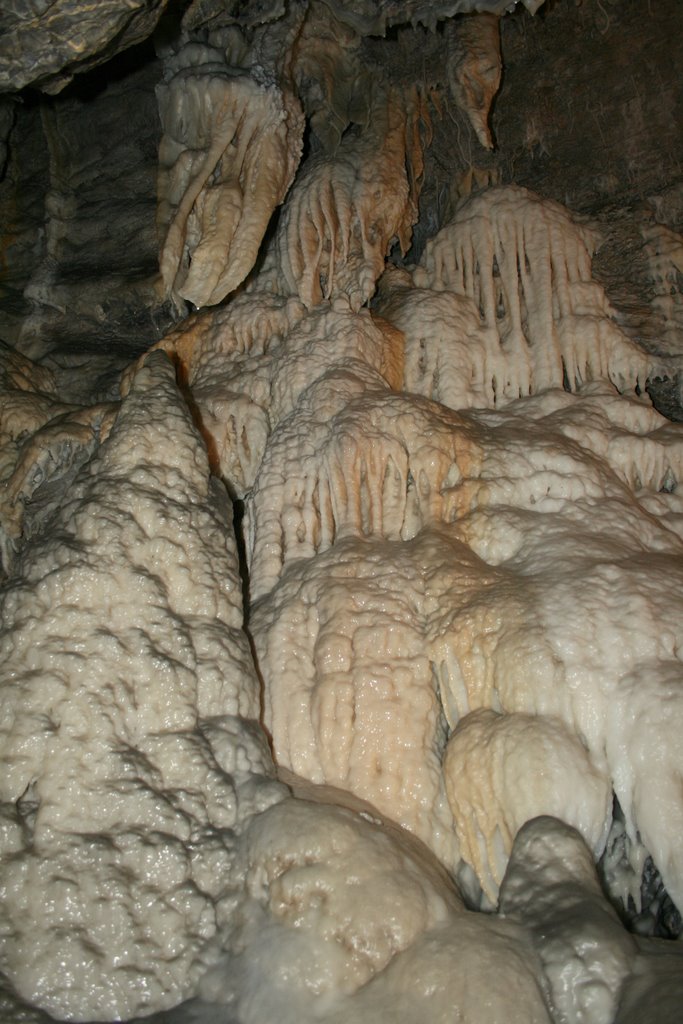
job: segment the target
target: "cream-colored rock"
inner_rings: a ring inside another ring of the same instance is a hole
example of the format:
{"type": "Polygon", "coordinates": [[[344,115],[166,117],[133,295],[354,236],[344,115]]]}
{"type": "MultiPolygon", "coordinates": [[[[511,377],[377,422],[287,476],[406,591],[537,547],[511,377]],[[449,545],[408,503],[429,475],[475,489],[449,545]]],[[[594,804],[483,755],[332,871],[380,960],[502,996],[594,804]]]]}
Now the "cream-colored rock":
{"type": "Polygon", "coordinates": [[[236,295],[229,304],[190,315],[150,348],[143,356],[124,371],[120,382],[121,393],[125,397],[139,367],[144,364],[149,352],[162,349],[176,365],[179,382],[184,386],[193,385],[200,373],[210,379],[212,372],[225,371],[235,361],[247,356],[264,354],[273,342],[286,334],[298,321],[304,313],[303,307],[296,299],[288,299],[265,292],[236,295]]]}
{"type": "MultiPolygon", "coordinates": [[[[598,233],[560,207],[512,186],[472,196],[427,248],[416,271],[384,271],[391,247],[408,248],[421,184],[427,104],[392,70],[391,84],[363,68],[359,32],[398,17],[396,4],[231,5],[209,26],[205,4],[191,4],[181,31],[199,36],[168,61],[159,94],[163,130],[159,192],[163,279],[169,295],[198,305],[230,300],[216,315],[194,317],[158,343],[175,365],[156,352],[125,375],[124,404],[108,438],[108,412],[61,406],[50,374],[11,357],[0,416],[7,442],[0,465],[11,521],[51,482],[51,461],[81,471],[61,491],[52,528],[16,559],[16,577],[0,596],[0,969],[0,1018],[126,1019],[201,997],[214,1019],[251,1023],[608,1024],[636,1021],[658,978],[669,984],[677,969],[627,936],[601,895],[593,865],[610,826],[613,790],[619,798],[635,872],[650,852],[679,908],[683,905],[681,733],[683,729],[683,437],[636,394],[650,373],[674,369],[678,240],[666,230],[646,236],[668,358],[646,354],[626,337],[590,268],[598,233]],[[493,906],[504,871],[499,915],[467,912],[443,865],[493,906]],[[245,504],[245,575],[230,527],[234,512],[217,477],[245,504]],[[303,116],[283,80],[299,88],[311,123],[310,153],[287,199],[301,151],[303,116]],[[268,740],[279,765],[337,790],[296,783],[294,800],[276,780],[268,740]],[[273,18],[292,45],[279,77],[265,69],[284,37],[254,27],[273,18]],[[272,243],[262,244],[270,214],[286,199],[272,243]],[[384,273],[377,305],[365,309],[384,273]],[[241,626],[247,611],[253,648],[241,626]]],[[[471,15],[444,29],[456,39],[444,75],[485,147],[492,144],[487,115],[501,75],[496,17],[471,15]]],[[[399,14],[430,22],[470,8],[470,0],[435,5],[403,0],[399,14]]],[[[471,167],[451,194],[483,187],[495,173],[471,167]]],[[[501,14],[505,0],[478,3],[501,14]]]]}
{"type": "MultiPolygon", "coordinates": [[[[435,76],[467,114],[483,147],[493,144],[487,117],[501,74],[497,17],[511,0],[327,0],[221,4],[199,1],[175,7],[157,43],[169,53],[159,94],[161,272],[168,298],[200,306],[227,301],[215,314],[191,317],[163,340],[124,377],[121,413],[62,404],[51,373],[7,352],[0,382],[0,516],[15,574],[0,593],[0,1015],[5,1024],[138,1018],[249,1024],[639,1024],[664,1012],[680,1015],[680,958],[629,938],[602,896],[594,870],[618,795],[635,882],[650,852],[679,908],[683,906],[683,774],[679,750],[683,721],[683,433],[637,396],[649,374],[678,369],[680,238],[654,225],[644,233],[664,356],[643,352],[624,334],[590,267],[597,231],[561,207],[513,187],[488,189],[499,170],[471,165],[450,186],[450,200],[471,193],[413,271],[385,269],[395,244],[407,255],[423,176],[430,67],[420,94],[409,83],[421,57],[404,46],[410,20],[432,31],[445,59],[435,76]],[[360,38],[395,26],[386,44],[408,60],[381,73],[372,57],[384,43],[360,38]],[[448,871],[487,903],[487,916],[466,911],[448,871]],[[233,536],[227,492],[245,502],[244,546],[233,536]],[[290,191],[302,150],[304,108],[308,124],[306,161],[290,191]],[[271,750],[294,794],[276,779],[271,750]]],[[[70,259],[56,203],[49,200],[54,240],[70,259]]]]}
{"type": "MultiPolygon", "coordinates": [[[[239,296],[226,309],[191,318],[186,329],[179,328],[153,347],[165,350],[176,362],[180,380],[191,388],[191,404],[195,422],[206,444],[212,468],[226,482],[232,494],[241,498],[254,485],[271,431],[294,410],[303,392],[327,373],[332,350],[336,360],[363,373],[378,371],[382,386],[400,387],[403,374],[403,334],[381,319],[366,312],[352,313],[347,298],[339,297],[332,306],[324,302],[307,314],[299,300],[253,291],[239,296]]],[[[127,372],[122,386],[125,392],[140,361],[127,372]]]]}
{"type": "Polygon", "coordinates": [[[584,746],[559,720],[550,717],[519,714],[500,714],[487,708],[465,715],[449,738],[443,761],[445,787],[453,814],[462,856],[475,870],[491,903],[495,905],[514,839],[524,822],[541,815],[553,816],[576,828],[597,860],[603,852],[612,811],[612,787],[606,776],[595,768],[584,746]]]}
{"type": "Polygon", "coordinates": [[[182,297],[197,307],[218,303],[243,281],[254,265],[270,216],[287,193],[300,159],[304,124],[300,105],[295,96],[272,81],[259,81],[242,68],[230,67],[220,49],[191,42],[167,63],[165,81],[157,88],[163,130],[158,187],[158,223],[162,240],[160,267],[167,293],[182,297]]]}
{"type": "MultiPolygon", "coordinates": [[[[549,427],[563,421],[559,412],[537,422],[541,435],[531,429],[517,450],[515,420],[496,420],[505,434],[506,458],[498,458],[489,443],[481,477],[488,481],[471,511],[456,526],[458,534],[486,561],[495,562],[502,573],[495,585],[481,582],[466,596],[461,583],[449,591],[453,628],[444,650],[445,689],[451,692],[459,717],[478,707],[556,715],[582,740],[596,766],[610,775],[616,794],[628,809],[628,832],[635,841],[636,829],[648,849],[657,853],[669,889],[678,894],[682,869],[670,825],[680,814],[680,768],[669,744],[666,769],[651,773],[637,744],[625,742],[625,721],[642,720],[641,702],[665,714],[660,729],[675,730],[682,714],[681,692],[680,604],[683,588],[680,534],[669,529],[670,513],[658,523],[640,501],[645,487],[660,488],[681,454],[668,446],[672,427],[666,427],[665,457],[653,461],[648,450],[641,469],[624,461],[623,425],[616,430],[615,468],[626,477],[624,481],[582,447],[558,444],[549,427]],[[658,778],[659,815],[650,814],[652,796],[645,795],[658,778]],[[635,493],[624,483],[636,479],[640,489],[635,493]],[[658,579],[667,577],[667,589],[663,592],[658,579]],[[635,679],[639,679],[640,695],[635,697],[635,679]]],[[[584,442],[597,407],[589,402],[583,424],[584,442]]],[[[640,447],[636,431],[630,447],[634,462],[640,447]]],[[[600,432],[609,429],[603,417],[594,447],[601,448],[600,432]]],[[[655,445],[656,430],[643,439],[655,445]]],[[[498,415],[480,414],[491,423],[498,415]]],[[[582,400],[569,399],[578,410],[582,400]]]]}
{"type": "MultiPolygon", "coordinates": [[[[296,310],[281,331],[266,335],[264,344],[254,344],[226,359],[220,349],[216,352],[206,351],[197,359],[191,375],[192,396],[202,408],[211,392],[228,391],[233,395],[245,395],[267,414],[272,429],[294,412],[303,393],[335,365],[363,364],[370,370],[382,375],[385,389],[391,384],[399,387],[402,376],[402,337],[395,331],[372,318],[368,312],[353,313],[346,299],[340,297],[333,306],[324,302],[305,316],[296,300],[289,300],[286,308],[296,310]]],[[[262,306],[261,295],[248,295],[256,312],[262,306]]]]}
{"type": "Polygon", "coordinates": [[[678,483],[683,477],[683,436],[680,426],[667,420],[653,408],[647,396],[621,395],[609,383],[596,381],[583,386],[578,393],[579,399],[564,391],[553,389],[533,398],[511,404],[506,411],[535,421],[542,419],[547,426],[606,462],[614,472],[642,502],[659,495],[675,496],[678,483]]]}
{"type": "Polygon", "coordinates": [[[666,361],[647,354],[628,338],[618,326],[602,288],[591,277],[591,256],[600,238],[594,228],[571,217],[563,206],[540,198],[520,187],[509,186],[489,189],[462,203],[452,221],[428,243],[413,280],[418,287],[450,291],[472,298],[486,326],[498,332],[500,347],[494,372],[496,404],[567,383],[572,390],[589,380],[607,378],[622,391],[643,387],[649,374],[666,371],[666,361]]]}
{"type": "MultiPolygon", "coordinates": [[[[380,378],[382,386],[400,383],[402,372],[402,336],[388,325],[381,325],[366,312],[353,314],[344,298],[338,298],[333,309],[325,302],[302,319],[300,305],[294,300],[288,300],[287,308],[295,307],[297,313],[291,317],[289,332],[268,336],[263,347],[255,345],[228,361],[219,353],[200,356],[192,378],[192,395],[207,445],[213,456],[213,467],[228,484],[231,492],[241,497],[253,486],[261,467],[269,436],[279,423],[292,414],[304,392],[326,374],[332,348],[338,361],[380,378]]],[[[261,296],[249,296],[256,309],[261,305],[261,296]]]]}
{"type": "Polygon", "coordinates": [[[203,966],[208,945],[229,909],[239,878],[233,854],[236,833],[247,818],[280,797],[281,788],[268,779],[272,764],[262,735],[255,724],[259,711],[258,686],[242,626],[241,588],[224,495],[209,478],[206,459],[165,357],[156,354],[140,372],[107,441],[79,476],[48,537],[33,545],[19,563],[16,583],[3,593],[0,700],[2,840],[2,965],[21,997],[61,1018],[111,1020],[170,1006],[191,992],[203,966]]]}
{"type": "Polygon", "coordinates": [[[549,1021],[542,994],[541,968],[522,929],[509,922],[490,922],[467,912],[449,881],[418,843],[377,819],[342,808],[299,800],[280,803],[253,822],[241,844],[247,890],[235,916],[236,926],[227,943],[228,957],[209,971],[199,987],[204,1000],[227,1004],[241,1024],[257,1024],[276,1019],[286,1024],[394,1021],[412,1024],[428,1019],[476,1024],[503,1021],[545,1024],[549,1021]]]}
{"type": "Polygon", "coordinates": [[[349,1020],[355,1024],[419,1024],[426,1019],[444,1024],[456,1021],[471,1024],[512,1021],[521,1024],[548,1024],[553,1019],[546,1003],[543,971],[524,931],[496,918],[483,915],[466,914],[455,919],[450,925],[430,930],[408,949],[396,957],[386,969],[363,989],[338,1013],[328,1018],[336,1024],[349,1020]]]}

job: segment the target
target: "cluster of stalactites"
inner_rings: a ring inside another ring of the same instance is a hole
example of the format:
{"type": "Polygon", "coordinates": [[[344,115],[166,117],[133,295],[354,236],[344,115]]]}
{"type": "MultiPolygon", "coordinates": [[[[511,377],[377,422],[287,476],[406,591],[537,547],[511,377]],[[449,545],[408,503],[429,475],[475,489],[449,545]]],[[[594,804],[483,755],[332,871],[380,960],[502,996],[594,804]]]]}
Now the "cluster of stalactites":
{"type": "Polygon", "coordinates": [[[390,250],[396,242],[405,254],[411,240],[423,170],[421,126],[429,123],[425,104],[416,90],[407,96],[383,84],[375,85],[366,129],[355,126],[344,135],[333,156],[321,152],[310,160],[294,187],[283,211],[276,240],[278,289],[298,296],[309,309],[324,300],[345,294],[354,310],[359,310],[372,296],[390,250]]]}
{"type": "MultiPolygon", "coordinates": [[[[166,63],[158,98],[163,131],[158,184],[158,224],[161,243],[160,268],[167,295],[200,307],[219,303],[243,282],[256,263],[271,216],[290,190],[301,156],[305,115],[311,130],[312,152],[284,208],[271,260],[273,287],[283,294],[298,295],[307,307],[344,293],[356,310],[370,299],[394,243],[405,253],[410,246],[423,174],[423,143],[431,128],[423,86],[397,87],[377,67],[370,74],[361,53],[362,33],[321,3],[310,3],[289,35],[290,55],[277,57],[265,31],[256,50],[236,29],[211,34],[212,43],[188,40],[166,63]]],[[[447,24],[445,87],[468,116],[483,147],[493,146],[487,115],[500,82],[501,66],[498,18],[492,13],[473,13],[447,24]]]]}
{"type": "MultiPolygon", "coordinates": [[[[482,330],[477,340],[484,366],[484,379],[480,388],[486,404],[499,404],[553,387],[577,388],[587,381],[606,377],[621,391],[643,387],[649,375],[662,369],[662,362],[651,357],[630,340],[620,328],[601,286],[591,276],[591,256],[600,238],[594,227],[573,218],[564,207],[515,186],[491,188],[463,203],[452,220],[428,244],[412,279],[420,289],[451,292],[470,299],[479,315],[482,330]]],[[[405,309],[400,311],[397,323],[410,339],[422,328],[405,309]]],[[[447,315],[445,329],[435,333],[434,345],[448,334],[447,315]]],[[[443,312],[437,309],[432,316],[444,320],[443,312]]]]}

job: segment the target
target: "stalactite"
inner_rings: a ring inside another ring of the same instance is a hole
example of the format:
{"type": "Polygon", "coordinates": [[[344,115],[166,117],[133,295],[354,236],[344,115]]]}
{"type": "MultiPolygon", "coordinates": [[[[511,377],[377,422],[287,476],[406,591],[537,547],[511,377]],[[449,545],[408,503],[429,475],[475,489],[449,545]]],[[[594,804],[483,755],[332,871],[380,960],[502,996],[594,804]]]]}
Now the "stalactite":
{"type": "Polygon", "coordinates": [[[427,246],[419,267],[413,275],[416,286],[468,296],[479,310],[484,326],[498,334],[499,351],[490,370],[498,404],[566,383],[572,390],[588,381],[607,377],[622,391],[644,387],[648,377],[667,370],[666,361],[648,354],[631,341],[617,325],[603,291],[591,276],[591,254],[597,243],[597,235],[591,226],[573,221],[560,205],[542,200],[520,187],[491,188],[463,203],[452,221],[427,246]]]}
{"type": "Polygon", "coordinates": [[[218,303],[241,283],[253,267],[271,214],[290,186],[301,155],[303,119],[297,98],[273,82],[259,82],[242,69],[231,67],[218,49],[194,43],[186,45],[167,65],[165,82],[157,88],[164,132],[160,148],[158,224],[162,240],[160,268],[167,291],[199,307],[218,303]]]}
{"type": "Polygon", "coordinates": [[[499,89],[502,72],[499,19],[493,13],[466,14],[462,19],[449,21],[446,30],[448,41],[448,75],[450,92],[458,106],[465,111],[481,145],[487,149],[493,149],[493,141],[488,121],[491,105],[499,89]]]}
{"type": "Polygon", "coordinates": [[[367,127],[358,131],[349,128],[332,156],[321,154],[313,157],[296,183],[284,209],[276,245],[280,271],[278,286],[291,294],[297,294],[308,308],[339,295],[347,296],[353,310],[358,310],[373,294],[391,245],[397,240],[405,253],[409,244],[412,226],[417,218],[417,201],[422,164],[418,124],[426,114],[417,94],[404,96],[382,83],[376,83],[369,106],[367,127]]]}

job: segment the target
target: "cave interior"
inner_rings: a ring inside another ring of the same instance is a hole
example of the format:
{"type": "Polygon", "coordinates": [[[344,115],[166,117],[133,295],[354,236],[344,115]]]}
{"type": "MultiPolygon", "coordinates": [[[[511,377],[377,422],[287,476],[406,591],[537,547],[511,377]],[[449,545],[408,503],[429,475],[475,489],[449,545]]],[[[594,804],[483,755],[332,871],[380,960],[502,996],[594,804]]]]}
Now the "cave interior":
{"type": "Polygon", "coordinates": [[[9,1024],[149,1020],[162,1024],[305,1024],[309,1022],[515,1024],[679,1024],[683,1002],[683,244],[683,7],[676,0],[11,0],[0,15],[0,1021],[9,1024]]]}

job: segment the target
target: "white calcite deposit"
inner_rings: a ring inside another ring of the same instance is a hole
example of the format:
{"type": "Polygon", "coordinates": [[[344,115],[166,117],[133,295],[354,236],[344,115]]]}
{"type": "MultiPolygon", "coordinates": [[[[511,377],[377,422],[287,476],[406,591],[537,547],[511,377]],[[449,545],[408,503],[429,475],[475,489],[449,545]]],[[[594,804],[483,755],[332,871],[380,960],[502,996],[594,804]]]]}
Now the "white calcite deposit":
{"type": "Polygon", "coordinates": [[[20,561],[20,580],[3,594],[0,703],[2,843],[2,964],[18,994],[61,1018],[110,1020],[172,1005],[193,991],[216,930],[230,914],[238,881],[234,849],[242,823],[279,796],[259,720],[258,684],[242,627],[241,591],[233,540],[226,526],[227,498],[208,472],[207,460],[164,355],[155,355],[139,373],[107,440],[77,479],[49,531],[20,561]]]}
{"type": "Polygon", "coordinates": [[[200,307],[217,303],[238,286],[253,267],[269,218],[288,190],[300,158],[304,121],[297,98],[262,71],[257,76],[229,61],[230,54],[198,43],[188,43],[167,63],[166,76],[158,91],[163,131],[160,154],[158,220],[162,240],[160,267],[167,291],[200,307]]]}
{"type": "MultiPolygon", "coordinates": [[[[470,296],[416,288],[398,271],[383,285],[381,317],[354,308],[348,295],[307,311],[299,299],[251,290],[214,316],[200,316],[162,342],[191,392],[195,426],[163,352],[153,353],[126,377],[126,396],[110,432],[60,496],[49,529],[20,555],[3,604],[3,968],[18,996],[60,1018],[111,1020],[188,1002],[188,1015],[224,1004],[241,1024],[271,1021],[421,1021],[427,1001],[436,1019],[469,1021],[612,1022],[622,993],[637,1008],[659,970],[676,992],[678,961],[638,947],[609,909],[591,873],[611,830],[613,793],[620,801],[633,872],[651,854],[674,901],[683,904],[681,773],[676,740],[683,727],[680,625],[683,600],[683,542],[677,485],[683,469],[683,437],[640,397],[621,395],[608,378],[566,390],[521,387],[501,404],[489,363],[503,342],[470,296]],[[242,627],[243,593],[227,495],[208,465],[233,494],[244,494],[252,648],[242,627]],[[537,817],[536,833],[570,875],[582,864],[573,896],[548,867],[524,882],[533,859],[515,839],[537,817]],[[276,764],[314,785],[297,784],[295,799],[275,780],[267,732],[276,764]],[[474,902],[494,909],[502,886],[501,917],[472,915],[445,870],[474,902]],[[412,291],[418,308],[432,309],[417,339],[409,333],[412,291]],[[467,364],[466,335],[488,355],[467,364]],[[558,920],[551,935],[542,921],[550,900],[558,920]],[[449,363],[444,321],[459,355],[449,363]]],[[[52,386],[23,368],[24,392],[10,373],[6,387],[30,396],[52,386]]],[[[614,895],[636,895],[631,874],[615,874],[614,895]]],[[[552,207],[551,214],[578,246],[571,222],[552,207]]],[[[78,421],[95,425],[102,412],[85,411],[78,421]]],[[[529,348],[542,361],[540,333],[529,348]]]]}
{"type": "MultiPolygon", "coordinates": [[[[489,334],[481,335],[486,371],[485,387],[492,387],[497,403],[565,384],[572,390],[587,381],[606,377],[622,391],[636,387],[666,364],[642,351],[618,326],[602,288],[591,276],[591,256],[600,239],[594,226],[574,218],[559,204],[542,199],[524,188],[511,186],[491,188],[464,201],[453,219],[428,243],[413,280],[416,286],[470,297],[488,331],[495,331],[499,342],[492,360],[489,334]]],[[[419,330],[428,336],[430,345],[450,346],[450,338],[441,330],[425,330],[422,310],[413,315],[410,305],[400,311],[402,328],[411,340],[419,330]]],[[[435,303],[432,315],[427,309],[427,318],[443,318],[442,304],[435,303]]],[[[457,333],[457,320],[448,334],[457,333]]]]}
{"type": "MultiPolygon", "coordinates": [[[[284,527],[260,534],[257,510],[252,580],[255,590],[280,576],[271,594],[258,602],[251,625],[265,683],[266,719],[278,760],[307,777],[352,789],[416,831],[448,862],[454,839],[446,832],[439,764],[450,727],[459,738],[470,713],[482,708],[551,718],[528,726],[529,747],[514,756],[531,758],[529,792],[514,783],[514,758],[494,754],[493,740],[478,769],[470,757],[450,778],[456,807],[478,799],[466,782],[470,764],[475,788],[489,764],[492,799],[501,768],[513,773],[498,815],[483,829],[460,809],[460,831],[470,850],[489,843],[498,828],[501,857],[515,836],[504,818],[548,813],[543,792],[530,778],[544,772],[556,800],[599,856],[612,818],[608,776],[627,813],[633,840],[637,829],[650,851],[667,834],[659,862],[672,892],[679,886],[678,845],[669,825],[679,812],[675,791],[681,778],[673,736],[680,727],[681,702],[670,676],[680,672],[679,605],[671,597],[683,588],[680,536],[654,516],[607,462],[563,435],[560,414],[523,421],[516,413],[468,416],[413,403],[410,418],[397,397],[364,395],[347,406],[347,417],[356,412],[362,438],[374,437],[366,462],[349,460],[331,478],[324,445],[311,442],[312,424],[302,433],[324,471],[307,490],[288,472],[279,506],[274,493],[263,504],[284,527]],[[646,695],[672,685],[666,703],[670,742],[660,748],[669,768],[658,775],[622,741],[627,721],[641,723],[659,705],[646,695]],[[666,574],[672,588],[666,593],[657,583],[657,567],[666,574]],[[670,779],[670,801],[664,811],[664,778],[670,779]],[[331,497],[316,506],[313,487],[331,497]],[[386,481],[376,493],[363,480],[386,481]]],[[[665,442],[648,478],[649,452],[641,470],[615,459],[624,476],[657,491],[681,459],[680,436],[675,451],[665,442]]],[[[338,419],[321,428],[343,452],[352,451],[338,419]]],[[[558,394],[560,407],[598,409],[594,401],[558,394]]],[[[476,853],[481,882],[492,897],[490,870],[476,853]]],[[[481,815],[493,814],[492,802],[483,802],[481,815]]],[[[505,860],[492,870],[500,880],[505,860]]]]}
{"type": "MultiPolygon", "coordinates": [[[[609,842],[617,797],[626,851],[610,875],[613,898],[639,900],[640,871],[649,854],[677,908],[683,908],[683,505],[683,429],[660,416],[641,392],[650,375],[677,372],[677,309],[664,287],[681,256],[673,236],[652,231],[647,238],[668,338],[660,354],[642,349],[624,330],[590,266],[599,232],[558,205],[512,185],[475,192],[431,240],[416,268],[385,268],[390,251],[409,247],[424,167],[427,104],[417,91],[368,79],[358,71],[351,23],[322,33],[321,82],[311,81],[320,8],[302,25],[291,69],[251,61],[230,34],[179,45],[158,92],[163,129],[159,193],[162,281],[172,299],[223,307],[188,318],[123,375],[121,405],[78,407],[61,403],[52,375],[4,349],[0,438],[2,588],[0,596],[0,1009],[2,1022],[115,1021],[146,1014],[169,1024],[382,1024],[675,1024],[683,1001],[681,946],[632,937],[603,894],[595,866],[609,842]],[[313,128],[312,152],[296,176],[304,109],[313,128]],[[271,239],[263,241],[270,215],[284,203],[271,239]]],[[[500,78],[497,21],[489,14],[451,41],[450,88],[489,145],[488,110],[500,78]]]]}

